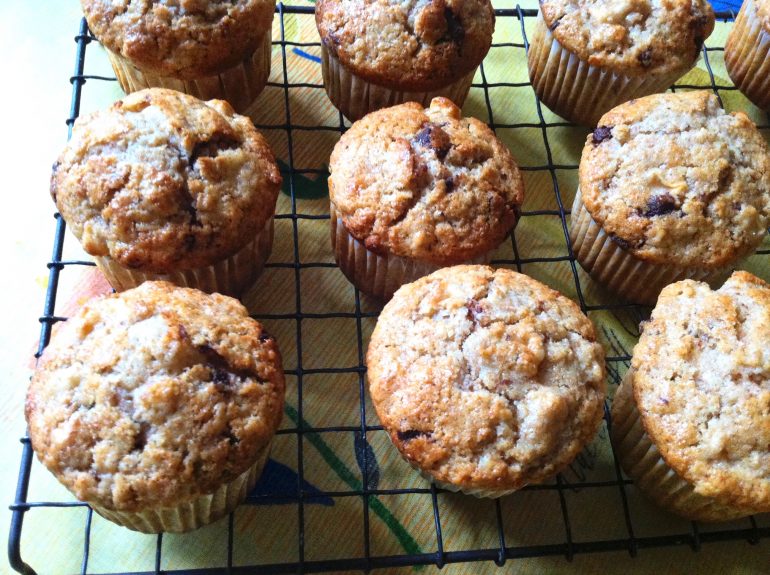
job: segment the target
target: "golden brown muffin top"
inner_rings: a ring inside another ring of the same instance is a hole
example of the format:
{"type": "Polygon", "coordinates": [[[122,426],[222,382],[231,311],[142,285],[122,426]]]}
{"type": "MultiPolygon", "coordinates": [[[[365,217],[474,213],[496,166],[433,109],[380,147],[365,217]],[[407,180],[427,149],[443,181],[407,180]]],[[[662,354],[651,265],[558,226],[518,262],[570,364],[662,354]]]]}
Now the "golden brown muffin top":
{"type": "Polygon", "coordinates": [[[767,144],[750,119],[742,113],[726,114],[712,93],[703,91],[659,94],[631,101],[615,108],[602,117],[597,128],[587,138],[580,164],[580,188],[585,205],[596,222],[623,248],[645,261],[712,269],[720,268],[753,251],[763,239],[770,219],[770,157],[767,144]]]}
{"type": "Polygon", "coordinates": [[[485,124],[473,118],[463,118],[459,109],[448,99],[436,97],[426,109],[414,102],[376,111],[354,123],[335,146],[330,162],[330,198],[348,231],[374,253],[397,255],[435,263],[452,264],[474,258],[498,246],[514,227],[523,197],[523,180],[511,153],[485,124]]]}
{"type": "Polygon", "coordinates": [[[715,498],[723,504],[752,509],[756,512],[770,512],[770,345],[770,285],[746,272],[736,272],[715,292],[705,283],[688,280],[669,285],[663,291],[633,353],[633,391],[644,427],[669,466],[693,485],[697,494],[715,498]]]}
{"type": "Polygon", "coordinates": [[[91,301],[61,327],[36,369],[27,395],[26,412],[32,446],[43,464],[80,499],[114,510],[131,511],[174,506],[216,490],[248,469],[270,441],[281,420],[285,387],[280,355],[276,343],[237,300],[217,294],[209,295],[194,289],[176,287],[166,282],[146,282],[135,289],[91,301]]]}
{"type": "Polygon", "coordinates": [[[128,59],[141,70],[186,80],[217,74],[239,62],[257,47],[261,38],[271,27],[275,6],[274,0],[80,0],[90,29],[100,42],[112,51],[128,59]]]}
{"type": "Polygon", "coordinates": [[[210,265],[237,252],[259,232],[274,213],[281,177],[269,145],[247,117],[236,115],[226,102],[218,100],[206,102],[172,90],[153,88],[133,93],[109,108],[78,119],[73,129],[72,138],[54,166],[50,190],[62,215],[89,255],[110,257],[125,267],[148,272],[163,273],[210,265]]]}
{"type": "Polygon", "coordinates": [[[368,374],[371,397],[380,420],[396,446],[407,459],[437,479],[465,489],[512,490],[550,478],[571,461],[596,432],[602,418],[604,393],[604,351],[596,339],[593,326],[574,302],[530,277],[505,269],[495,269],[485,266],[457,266],[443,269],[400,288],[381,313],[367,353],[368,374]]]}
{"type": "Polygon", "coordinates": [[[592,65],[621,70],[626,75],[661,74],[679,70],[683,73],[695,63],[705,40],[714,29],[714,13],[707,0],[541,0],[540,7],[545,22],[554,36],[564,47],[592,65]]]}
{"type": "Polygon", "coordinates": [[[482,61],[490,48],[495,21],[493,9],[489,0],[319,0],[316,4],[316,23],[323,43],[340,61],[346,68],[370,82],[396,89],[414,91],[430,91],[444,87],[473,71],[482,61]]]}

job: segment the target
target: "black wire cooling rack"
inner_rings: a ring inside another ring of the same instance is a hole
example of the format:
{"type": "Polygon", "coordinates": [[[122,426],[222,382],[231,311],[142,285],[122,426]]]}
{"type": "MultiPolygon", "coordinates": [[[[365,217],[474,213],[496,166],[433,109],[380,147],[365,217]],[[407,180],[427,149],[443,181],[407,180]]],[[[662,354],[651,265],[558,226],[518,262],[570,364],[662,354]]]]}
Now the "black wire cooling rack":
{"type": "MultiPolygon", "coordinates": [[[[361,488],[347,491],[309,491],[303,488],[305,465],[302,436],[314,433],[340,432],[354,435],[357,441],[382,427],[367,424],[364,382],[365,372],[362,321],[378,314],[363,311],[359,294],[355,290],[355,311],[347,314],[303,312],[300,284],[302,269],[334,267],[333,263],[301,261],[299,245],[302,221],[328,219],[328,215],[304,214],[299,211],[295,184],[300,175],[310,173],[326,176],[324,169],[295,169],[294,131],[326,130],[345,131],[341,114],[338,127],[300,126],[292,124],[288,90],[295,87],[323,90],[322,84],[290,83],[286,62],[287,49],[302,49],[319,44],[287,41],[284,18],[288,13],[312,17],[313,7],[277,6],[281,35],[274,45],[279,47],[282,58],[282,82],[268,85],[282,90],[285,108],[285,122],[259,128],[285,131],[288,144],[288,166],[285,172],[291,196],[291,211],[275,217],[291,221],[293,244],[293,262],[269,263],[267,268],[286,268],[293,270],[296,293],[294,314],[261,314],[256,318],[296,321],[297,368],[286,372],[297,380],[297,427],[279,430],[279,434],[297,435],[297,486],[293,493],[280,495],[284,504],[288,498],[296,507],[298,530],[296,559],[280,563],[276,562],[246,566],[233,566],[234,522],[232,513],[227,522],[227,561],[224,567],[168,571],[161,569],[163,534],[157,536],[154,570],[145,573],[183,573],[188,575],[224,573],[302,573],[356,570],[366,572],[377,568],[425,565],[443,566],[450,563],[490,561],[502,566],[508,560],[529,557],[560,555],[570,561],[575,554],[625,550],[633,557],[640,548],[686,545],[697,551],[704,543],[742,539],[753,545],[770,536],[770,527],[759,526],[752,516],[740,527],[704,531],[694,522],[684,532],[636,536],[628,501],[627,487],[631,482],[623,477],[613,454],[615,478],[611,480],[567,484],[560,475],[553,484],[528,487],[533,490],[552,490],[558,492],[564,536],[563,543],[510,546],[506,544],[505,517],[500,499],[493,502],[498,544],[484,548],[446,550],[437,488],[370,489],[369,450],[363,448],[361,466],[363,477],[361,488]],[[373,497],[416,495],[429,496],[432,505],[436,547],[429,552],[378,555],[371,552],[370,513],[373,497]],[[363,556],[325,560],[306,560],[305,507],[308,501],[319,497],[342,498],[360,498],[363,530],[363,556]],[[310,427],[303,424],[303,378],[317,373],[334,374],[352,374],[358,378],[360,425],[323,427],[310,427]],[[335,317],[355,319],[358,365],[318,369],[302,369],[302,320],[335,317]],[[622,507],[625,536],[600,540],[584,540],[573,531],[565,495],[567,489],[576,487],[609,489],[617,493],[622,507]]],[[[489,83],[482,64],[481,83],[473,86],[482,89],[490,125],[495,129],[528,127],[541,131],[548,164],[522,169],[549,173],[558,210],[525,211],[521,217],[558,216],[564,236],[566,254],[554,257],[520,258],[515,233],[511,238],[513,258],[493,261],[496,265],[512,266],[521,271],[524,264],[568,262],[574,281],[578,301],[584,312],[636,308],[630,304],[618,303],[588,305],[570,245],[567,221],[557,171],[576,170],[578,166],[555,163],[548,128],[570,126],[562,122],[546,122],[540,102],[536,101],[537,121],[525,124],[495,123],[490,88],[525,88],[529,83],[489,83]]],[[[11,567],[22,574],[37,573],[21,556],[21,540],[25,514],[46,507],[86,508],[81,573],[87,573],[91,551],[92,510],[80,502],[27,501],[33,454],[28,438],[21,438],[22,456],[12,515],[8,549],[11,567]]],[[[84,261],[63,260],[65,222],[56,214],[52,259],[48,262],[49,280],[41,323],[38,358],[49,341],[53,324],[67,318],[54,315],[60,274],[69,267],[94,264],[84,261]]],[[[87,47],[94,39],[83,19],[76,37],[77,49],[70,113],[67,123],[70,129],[79,113],[82,90],[87,81],[102,81],[115,79],[84,74],[87,47]]],[[[497,10],[498,26],[520,26],[523,43],[498,43],[492,47],[514,50],[528,50],[524,20],[536,17],[538,11],[518,8],[497,10]]],[[[719,91],[735,90],[734,86],[717,84],[709,60],[710,52],[723,51],[723,47],[703,47],[703,57],[710,79],[710,87],[719,98],[719,91]]],[[[608,369],[630,360],[627,353],[607,356],[608,369]]],[[[734,13],[718,13],[717,18],[724,21],[733,20],[734,13]]],[[[271,496],[261,494],[259,504],[270,504],[271,496]]],[[[703,88],[699,86],[677,85],[673,89],[703,88]]],[[[605,407],[606,425],[610,426],[609,411],[605,407]]],[[[252,495],[245,504],[257,503],[252,495]]],[[[48,568],[37,566],[40,571],[51,572],[48,568]]],[[[758,254],[767,255],[770,250],[760,250],[758,254]]]]}

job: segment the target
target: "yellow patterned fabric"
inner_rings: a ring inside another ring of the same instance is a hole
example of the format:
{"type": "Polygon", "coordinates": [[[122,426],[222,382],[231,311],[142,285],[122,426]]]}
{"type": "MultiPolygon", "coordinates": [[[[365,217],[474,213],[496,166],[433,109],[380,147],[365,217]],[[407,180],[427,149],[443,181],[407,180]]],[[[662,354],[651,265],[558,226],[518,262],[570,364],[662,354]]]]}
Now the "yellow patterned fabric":
{"type": "MultiPolygon", "coordinates": [[[[329,238],[329,220],[302,217],[328,215],[324,170],[339,133],[340,116],[322,89],[319,45],[313,16],[288,14],[274,21],[273,39],[290,42],[273,47],[271,82],[257,102],[252,116],[287,170],[291,160],[297,172],[284,174],[286,192],[293,185],[297,203],[281,193],[276,213],[304,215],[277,219],[271,262],[288,265],[268,268],[243,300],[253,314],[261,319],[280,344],[287,376],[287,410],[282,428],[293,431],[298,425],[346,430],[280,434],[274,442],[272,471],[259,492],[287,498],[279,504],[241,506],[234,515],[233,566],[294,562],[327,560],[373,556],[437,552],[438,542],[430,484],[401,459],[383,431],[369,431],[366,444],[353,430],[361,427],[359,364],[381,305],[356,293],[335,265],[329,238]],[[379,490],[421,489],[415,494],[388,493],[368,497],[368,508],[361,497],[343,494],[363,487],[363,456],[368,462],[368,488],[379,490]],[[300,514],[296,501],[300,453],[306,494],[300,514]],[[319,491],[339,492],[339,497],[320,496],[319,491]],[[311,126],[326,126],[322,132],[303,129],[311,126]],[[284,91],[284,74],[293,87],[284,91]],[[302,394],[297,392],[300,371],[302,394]],[[292,314],[305,314],[301,322],[292,314]]],[[[561,476],[542,488],[526,489],[496,502],[443,492],[436,497],[444,552],[487,549],[491,559],[499,547],[498,514],[502,522],[506,547],[535,546],[560,553],[553,558],[509,559],[505,572],[548,573],[596,572],[612,563],[626,570],[678,572],[670,563],[675,556],[683,568],[706,556],[709,566],[729,572],[739,563],[749,571],[767,568],[767,541],[755,548],[740,542],[708,548],[698,557],[686,550],[641,551],[642,559],[631,560],[625,548],[611,554],[579,555],[573,564],[563,558],[572,551],[586,551],[585,542],[629,539],[628,513],[635,536],[691,534],[691,524],[655,509],[630,485],[619,487],[605,423],[596,439],[561,476]]],[[[462,111],[494,125],[498,136],[511,149],[525,176],[524,214],[512,240],[501,246],[494,257],[577,300],[577,279],[587,306],[624,303],[598,287],[567,255],[566,224],[558,210],[571,207],[577,181],[577,166],[588,129],[569,126],[545,107],[539,108],[528,78],[521,25],[516,16],[498,17],[493,46],[462,111]]],[[[86,508],[29,512],[25,520],[24,558],[42,573],[79,571],[86,508]],[[43,555],[50,545],[57,559],[55,569],[47,568],[43,555]]],[[[88,573],[153,570],[157,539],[120,528],[94,515],[88,573]]],[[[190,534],[163,536],[161,565],[164,570],[227,566],[228,524],[225,520],[190,534]]],[[[634,346],[644,311],[622,306],[590,313],[607,353],[610,396],[629,364],[624,359],[634,346]]],[[[73,500],[36,462],[33,474],[35,500],[73,500]]],[[[736,91],[719,92],[728,111],[744,110],[758,123],[768,125],[768,118],[736,91]]],[[[84,91],[93,94],[85,108],[101,108],[120,96],[118,87],[103,88],[88,82],[84,91]]],[[[86,72],[111,74],[103,50],[93,44],[88,50],[86,72]]],[[[709,87],[712,81],[702,62],[680,81],[680,85],[709,87]]],[[[443,573],[488,573],[497,569],[492,561],[448,567],[443,573]]],[[[769,256],[750,257],[745,267],[766,280],[770,279],[769,256]]],[[[721,52],[709,52],[717,85],[729,86],[721,52]]],[[[722,46],[730,24],[719,23],[707,46],[722,46]]],[[[367,426],[379,425],[368,397],[363,395],[367,426]]],[[[494,2],[495,8],[515,8],[514,2],[494,2]]],[[[434,566],[403,571],[435,572],[434,566]]],[[[536,18],[525,18],[525,29],[530,30],[536,18]]],[[[732,528],[750,528],[748,519],[732,528]]],[[[767,517],[758,519],[761,527],[770,525],[767,517]]]]}

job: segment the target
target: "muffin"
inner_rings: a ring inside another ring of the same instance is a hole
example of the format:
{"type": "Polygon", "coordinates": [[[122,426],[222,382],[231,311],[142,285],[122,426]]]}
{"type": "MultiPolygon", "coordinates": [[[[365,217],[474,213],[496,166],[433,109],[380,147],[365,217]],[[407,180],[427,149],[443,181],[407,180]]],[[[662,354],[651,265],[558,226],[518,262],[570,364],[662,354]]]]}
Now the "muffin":
{"type": "Polygon", "coordinates": [[[478,265],[447,267],[401,288],[381,312],[367,352],[369,388],[373,404],[386,432],[405,460],[440,487],[483,497],[500,497],[531,483],[542,483],[568,465],[594,436],[602,419],[605,390],[604,351],[596,340],[594,327],[574,302],[528,276],[507,270],[478,265]]]}
{"type": "Polygon", "coordinates": [[[269,77],[271,61],[271,32],[276,0],[228,0],[221,2],[207,2],[195,0],[168,2],[160,0],[133,1],[80,0],[90,29],[106,50],[120,85],[126,93],[152,87],[170,88],[204,99],[226,99],[238,112],[245,112],[263,89],[269,77]]]}
{"type": "Polygon", "coordinates": [[[331,157],[329,184],[332,244],[339,267],[352,283],[368,294],[387,299],[402,285],[444,266],[465,263],[481,263],[489,261],[492,252],[508,235],[516,224],[523,197],[523,181],[512,155],[485,124],[473,118],[463,118],[458,107],[446,98],[435,98],[427,109],[413,102],[374,112],[352,125],[335,147],[331,157]]]}
{"type": "Polygon", "coordinates": [[[475,72],[490,49],[495,20],[490,0],[444,0],[440,2],[399,3],[388,0],[318,0],[315,11],[316,21],[322,44],[322,69],[325,88],[332,102],[352,122],[372,111],[410,101],[416,101],[427,106],[433,97],[444,96],[461,107],[469,91],[475,72]]]}
{"type": "Polygon", "coordinates": [[[714,29],[714,13],[707,0],[541,0],[539,14],[531,36],[528,58],[529,75],[538,98],[557,114],[573,122],[594,127],[605,112],[628,100],[664,91],[695,65],[704,42],[714,29]]]}
{"type": "Polygon", "coordinates": [[[605,115],[585,143],[579,169],[579,188],[575,196],[570,225],[571,248],[580,264],[597,282],[633,302],[653,305],[663,286],[687,278],[714,282],[721,281],[743,257],[753,253],[764,237],[770,216],[770,161],[767,144],[753,123],[742,113],[726,114],[711,92],[683,92],[655,95],[623,104],[605,115]]]}
{"type": "Polygon", "coordinates": [[[727,72],[735,84],[752,102],[763,110],[770,111],[770,0],[746,0],[742,6],[728,36],[724,55],[727,72]]]}
{"type": "Polygon", "coordinates": [[[33,448],[44,465],[77,497],[110,521],[146,533],[189,531],[214,521],[233,510],[254,485],[268,457],[271,440],[282,418],[285,385],[277,344],[239,302],[229,297],[174,286],[167,282],[146,282],[137,288],[88,302],[79,312],[60,327],[34,373],[27,396],[25,412],[33,448]]]}
{"type": "Polygon", "coordinates": [[[746,272],[736,272],[715,292],[705,283],[686,280],[668,286],[664,289],[633,353],[632,365],[617,392],[613,403],[611,436],[619,462],[641,491],[659,506],[692,520],[722,521],[770,511],[770,349],[770,285],[746,272]]]}
{"type": "Polygon", "coordinates": [[[226,102],[215,100],[204,102],[176,91],[154,88],[132,94],[107,109],[76,120],[71,139],[52,170],[51,193],[62,215],[87,252],[92,255],[112,286],[118,291],[131,288],[148,279],[169,280],[174,284],[237,295],[254,282],[272,248],[274,210],[282,178],[269,146],[247,117],[236,115],[226,102]]]}

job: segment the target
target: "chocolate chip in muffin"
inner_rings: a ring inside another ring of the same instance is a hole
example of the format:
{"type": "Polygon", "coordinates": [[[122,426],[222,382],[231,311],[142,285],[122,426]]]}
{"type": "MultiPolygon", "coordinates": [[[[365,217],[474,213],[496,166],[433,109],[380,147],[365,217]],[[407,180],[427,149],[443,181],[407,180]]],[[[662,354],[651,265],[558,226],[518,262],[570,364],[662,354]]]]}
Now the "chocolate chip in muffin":
{"type": "Polygon", "coordinates": [[[207,344],[203,344],[195,348],[204,356],[212,371],[215,384],[228,384],[232,382],[232,377],[244,379],[253,378],[259,379],[258,375],[243,369],[239,369],[235,366],[231,366],[228,362],[226,358],[215,349],[207,344]]]}
{"type": "Polygon", "coordinates": [[[405,442],[420,437],[426,437],[431,436],[429,432],[418,430],[408,430],[404,431],[397,431],[397,436],[400,441],[405,442]]]}
{"type": "Polygon", "coordinates": [[[230,384],[230,377],[228,372],[224,370],[217,368],[212,368],[213,374],[212,380],[217,387],[222,387],[226,386],[230,384]]]}
{"type": "Polygon", "coordinates": [[[674,197],[667,193],[653,196],[648,200],[647,209],[644,213],[645,217],[649,218],[668,214],[678,210],[679,208],[674,197]]]}
{"type": "Polygon", "coordinates": [[[592,140],[593,145],[597,145],[604,141],[612,138],[612,126],[599,126],[593,131],[592,140]]]}
{"type": "Polygon", "coordinates": [[[471,299],[466,303],[467,311],[467,316],[469,320],[475,323],[478,321],[478,316],[481,315],[484,310],[483,306],[481,304],[478,300],[471,299]]]}
{"type": "Polygon", "coordinates": [[[439,159],[443,161],[452,146],[451,140],[448,134],[439,126],[428,123],[417,134],[414,140],[417,145],[423,147],[433,149],[439,159]]]}
{"type": "Polygon", "coordinates": [[[728,163],[723,166],[719,171],[718,176],[718,186],[719,190],[725,190],[730,186],[735,175],[733,165],[728,163]]]}
{"type": "MultiPolygon", "coordinates": [[[[201,223],[198,217],[197,206],[197,199],[191,194],[186,181],[179,189],[181,208],[190,215],[190,226],[200,226],[201,223]]],[[[184,239],[185,248],[192,249],[196,243],[195,235],[191,233],[187,233],[184,239]]]]}
{"type": "MultiPolygon", "coordinates": [[[[505,395],[505,392],[513,386],[513,381],[510,379],[501,379],[497,384],[494,389],[495,393],[501,395],[505,395]]],[[[507,338],[506,341],[510,341],[507,338]]]]}
{"type": "Polygon", "coordinates": [[[642,240],[636,242],[632,242],[625,239],[616,235],[611,233],[609,236],[612,241],[622,249],[629,250],[641,247],[645,242],[642,240]]]}
{"type": "Polygon", "coordinates": [[[235,435],[230,427],[229,426],[224,434],[225,438],[228,440],[229,444],[234,445],[240,443],[240,439],[235,435]]]}
{"type": "Polygon", "coordinates": [[[326,38],[323,38],[325,44],[328,46],[327,37],[329,41],[330,40],[335,47],[340,45],[341,41],[338,35],[333,32],[330,32],[326,38]]]}
{"type": "Polygon", "coordinates": [[[146,445],[148,439],[149,425],[145,422],[140,423],[140,428],[138,432],[134,438],[133,451],[142,451],[146,445]]]}
{"type": "Polygon", "coordinates": [[[638,59],[641,65],[645,68],[649,68],[652,64],[652,52],[651,48],[647,48],[638,55],[638,59]]]}
{"type": "Polygon", "coordinates": [[[228,135],[221,133],[214,133],[210,139],[196,143],[190,155],[190,165],[195,166],[200,157],[216,157],[221,151],[237,149],[241,144],[238,140],[228,135]]]}
{"type": "Polygon", "coordinates": [[[465,30],[460,20],[450,8],[445,8],[444,14],[447,22],[447,32],[449,40],[459,45],[463,42],[465,35],[465,30]]]}

